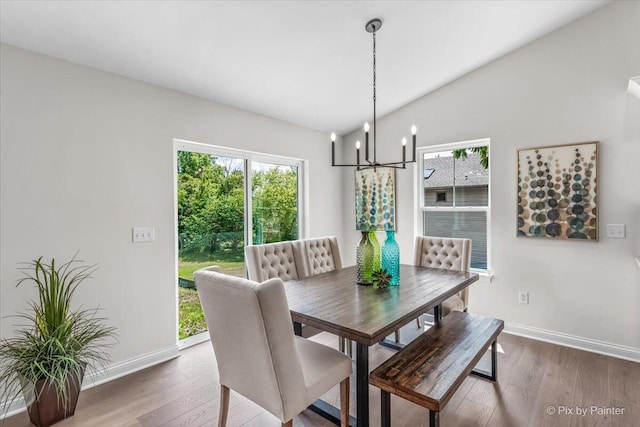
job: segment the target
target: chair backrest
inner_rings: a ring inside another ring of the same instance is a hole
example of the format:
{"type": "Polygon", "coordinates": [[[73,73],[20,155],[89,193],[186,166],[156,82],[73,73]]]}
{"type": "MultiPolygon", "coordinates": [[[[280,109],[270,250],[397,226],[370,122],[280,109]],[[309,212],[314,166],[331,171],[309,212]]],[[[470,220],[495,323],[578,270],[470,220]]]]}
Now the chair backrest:
{"type": "Polygon", "coordinates": [[[295,259],[298,269],[298,273],[299,277],[306,277],[330,271],[337,270],[342,268],[342,262],[338,242],[336,236],[326,236],[326,237],[298,240],[292,242],[295,259]]]}
{"type": "Polygon", "coordinates": [[[290,313],[282,280],[278,278],[259,283],[209,270],[199,270],[194,274],[196,285],[201,301],[218,365],[221,385],[227,386],[253,401],[282,420],[290,419],[295,413],[295,408],[306,406],[306,391],[302,368],[295,341],[290,313]]]}
{"type": "Polygon", "coordinates": [[[250,245],[245,247],[245,261],[249,279],[259,282],[274,278],[279,278],[286,281],[299,278],[298,270],[291,240],[275,243],[255,245],[250,245]]]}
{"type": "MultiPolygon", "coordinates": [[[[423,236],[417,236],[415,246],[415,265],[425,267],[440,268],[468,272],[470,268],[471,252],[472,239],[423,236]]],[[[468,304],[468,288],[466,288],[459,294],[464,303],[465,309],[468,304]]]]}

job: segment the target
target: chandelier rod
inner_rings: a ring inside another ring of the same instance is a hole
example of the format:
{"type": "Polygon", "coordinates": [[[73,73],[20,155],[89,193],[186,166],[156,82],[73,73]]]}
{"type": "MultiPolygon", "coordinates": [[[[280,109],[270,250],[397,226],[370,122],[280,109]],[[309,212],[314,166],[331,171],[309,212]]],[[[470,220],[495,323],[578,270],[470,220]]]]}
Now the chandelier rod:
{"type": "Polygon", "coordinates": [[[360,141],[356,141],[356,164],[351,164],[347,163],[339,164],[335,162],[335,143],[336,137],[335,133],[331,133],[331,152],[332,160],[331,165],[341,167],[356,167],[356,170],[381,167],[387,167],[401,169],[406,169],[406,163],[416,163],[416,128],[414,124],[411,128],[412,142],[411,159],[406,160],[406,138],[402,137],[402,160],[398,161],[381,163],[377,163],[377,115],[376,104],[377,98],[376,94],[377,84],[376,80],[377,76],[376,63],[376,32],[382,27],[382,21],[379,19],[373,19],[365,25],[366,31],[372,33],[372,48],[373,90],[373,162],[370,158],[369,153],[369,123],[364,123],[365,141],[365,164],[360,164],[360,141]]]}
{"type": "Polygon", "coordinates": [[[376,28],[376,24],[372,23],[373,50],[373,151],[374,155],[373,164],[375,165],[377,161],[377,156],[376,152],[377,142],[376,117],[376,32],[378,28],[376,28]]]}

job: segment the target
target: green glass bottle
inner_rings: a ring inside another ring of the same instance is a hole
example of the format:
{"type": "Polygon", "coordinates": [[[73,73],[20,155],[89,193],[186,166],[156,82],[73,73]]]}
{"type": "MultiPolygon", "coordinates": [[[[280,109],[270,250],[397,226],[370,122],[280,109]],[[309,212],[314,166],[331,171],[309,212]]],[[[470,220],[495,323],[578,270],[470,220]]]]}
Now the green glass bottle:
{"type": "Polygon", "coordinates": [[[369,231],[362,231],[362,238],[358,245],[356,252],[356,283],[363,285],[369,285],[372,283],[373,261],[373,246],[369,239],[369,231]]]}
{"type": "Polygon", "coordinates": [[[377,238],[376,231],[369,231],[369,239],[373,247],[373,266],[372,271],[380,270],[381,266],[381,246],[377,238]]]}

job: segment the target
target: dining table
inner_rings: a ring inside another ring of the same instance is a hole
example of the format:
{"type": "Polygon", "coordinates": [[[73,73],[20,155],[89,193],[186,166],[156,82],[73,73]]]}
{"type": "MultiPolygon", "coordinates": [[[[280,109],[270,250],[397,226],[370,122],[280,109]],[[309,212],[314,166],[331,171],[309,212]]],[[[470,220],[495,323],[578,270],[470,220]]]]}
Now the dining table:
{"type": "MultiPolygon", "coordinates": [[[[354,266],[297,279],[285,281],[285,289],[296,334],[301,335],[302,324],[355,341],[356,417],[350,417],[350,426],[365,427],[369,425],[369,347],[383,342],[388,335],[425,313],[433,309],[435,323],[442,318],[442,302],[464,289],[480,278],[477,273],[401,264],[399,285],[377,289],[372,286],[356,284],[356,267],[354,266]]],[[[339,409],[321,399],[311,404],[310,409],[337,424],[340,420],[339,409]]]]}

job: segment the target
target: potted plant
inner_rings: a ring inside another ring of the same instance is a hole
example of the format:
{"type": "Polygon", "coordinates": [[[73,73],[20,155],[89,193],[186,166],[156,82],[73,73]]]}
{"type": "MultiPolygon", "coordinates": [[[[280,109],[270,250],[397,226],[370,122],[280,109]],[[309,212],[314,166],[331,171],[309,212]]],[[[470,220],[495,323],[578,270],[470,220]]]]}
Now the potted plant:
{"type": "Polygon", "coordinates": [[[30,312],[15,315],[28,323],[13,338],[0,339],[0,401],[4,402],[5,412],[20,396],[24,396],[31,422],[38,426],[45,427],[73,415],[85,371],[92,372],[105,366],[110,358],[103,348],[110,345],[115,337],[115,329],[104,324],[104,318],[98,317],[98,309],[72,308],[72,299],[77,288],[97,270],[97,265],[87,265],[75,257],[59,266],[53,258],[50,263],[43,262],[42,257],[26,263],[20,268],[25,276],[16,284],[34,283],[38,291],[38,299],[29,301],[30,312]]]}
{"type": "Polygon", "coordinates": [[[383,289],[388,287],[391,281],[392,277],[386,269],[383,268],[373,271],[372,276],[372,283],[375,289],[383,289]]]}

